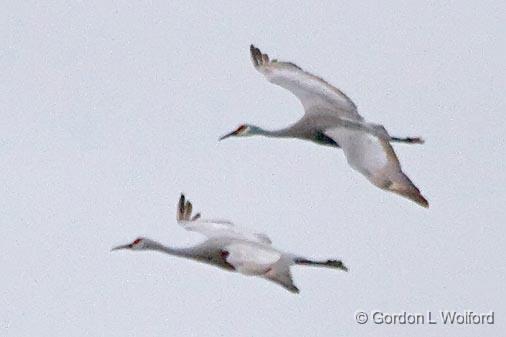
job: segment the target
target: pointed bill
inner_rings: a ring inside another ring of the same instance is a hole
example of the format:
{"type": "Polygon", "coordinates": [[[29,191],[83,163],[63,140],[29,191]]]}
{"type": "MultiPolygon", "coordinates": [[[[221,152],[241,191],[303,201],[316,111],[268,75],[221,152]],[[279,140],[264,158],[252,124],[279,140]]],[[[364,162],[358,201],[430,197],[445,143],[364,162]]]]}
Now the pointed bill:
{"type": "Polygon", "coordinates": [[[221,141],[225,139],[235,135],[237,134],[237,130],[235,130],[219,138],[219,141],[221,141]]]}
{"type": "Polygon", "coordinates": [[[129,249],[131,248],[131,244],[126,244],[124,245],[120,245],[112,248],[111,251],[113,251],[123,249],[129,249]]]}

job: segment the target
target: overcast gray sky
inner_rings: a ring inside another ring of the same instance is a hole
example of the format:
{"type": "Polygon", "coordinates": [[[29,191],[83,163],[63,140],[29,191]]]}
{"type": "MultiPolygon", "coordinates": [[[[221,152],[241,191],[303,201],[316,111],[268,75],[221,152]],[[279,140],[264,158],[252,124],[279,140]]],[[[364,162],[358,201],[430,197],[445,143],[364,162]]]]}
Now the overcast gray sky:
{"type": "Polygon", "coordinates": [[[0,336],[442,336],[496,336],[505,331],[505,158],[505,2],[387,2],[264,2],[122,1],[50,2],[6,1],[0,14],[0,114],[0,250],[0,336]],[[367,121],[382,123],[395,136],[424,136],[425,146],[395,145],[404,169],[432,204],[428,211],[396,195],[380,191],[348,167],[341,151],[299,141],[253,138],[216,142],[219,136],[248,121],[271,129],[287,125],[302,116],[302,108],[291,94],[265,81],[251,66],[248,47],[252,42],[275,58],[289,60],[335,84],[352,98],[367,121]],[[278,248],[312,257],[341,257],[350,268],[350,273],[295,267],[292,272],[301,293],[295,296],[274,284],[156,253],[109,253],[109,248],[143,235],[177,247],[200,241],[200,235],[186,232],[175,223],[175,205],[182,190],[205,215],[230,219],[239,224],[269,234],[278,248]],[[495,326],[391,326],[355,323],[355,311],[424,312],[442,310],[496,311],[495,326]]]}

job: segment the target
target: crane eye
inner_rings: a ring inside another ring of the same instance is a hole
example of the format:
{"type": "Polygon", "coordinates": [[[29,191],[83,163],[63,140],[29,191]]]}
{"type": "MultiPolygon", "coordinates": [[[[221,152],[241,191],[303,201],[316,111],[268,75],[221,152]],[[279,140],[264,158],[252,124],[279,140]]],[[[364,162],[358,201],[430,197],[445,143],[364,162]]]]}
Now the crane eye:
{"type": "Polygon", "coordinates": [[[246,125],[242,124],[244,125],[240,125],[236,131],[236,133],[239,133],[246,129],[246,125]]]}
{"type": "Polygon", "coordinates": [[[135,240],[134,240],[132,244],[133,245],[135,245],[139,243],[140,241],[141,243],[141,239],[139,238],[135,240]]]}

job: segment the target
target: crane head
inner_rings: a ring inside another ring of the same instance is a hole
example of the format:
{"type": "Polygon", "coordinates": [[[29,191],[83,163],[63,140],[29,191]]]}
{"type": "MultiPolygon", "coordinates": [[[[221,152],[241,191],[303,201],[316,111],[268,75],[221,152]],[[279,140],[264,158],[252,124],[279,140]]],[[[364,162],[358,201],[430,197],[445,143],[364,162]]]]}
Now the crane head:
{"type": "Polygon", "coordinates": [[[146,244],[145,238],[141,237],[138,238],[131,242],[133,243],[117,246],[112,248],[111,251],[122,249],[140,250],[144,248],[145,248],[145,242],[146,244]]]}
{"type": "Polygon", "coordinates": [[[243,124],[238,127],[238,128],[231,132],[219,138],[220,141],[232,136],[237,136],[235,137],[242,136],[247,136],[252,135],[253,126],[247,124],[243,124]]]}

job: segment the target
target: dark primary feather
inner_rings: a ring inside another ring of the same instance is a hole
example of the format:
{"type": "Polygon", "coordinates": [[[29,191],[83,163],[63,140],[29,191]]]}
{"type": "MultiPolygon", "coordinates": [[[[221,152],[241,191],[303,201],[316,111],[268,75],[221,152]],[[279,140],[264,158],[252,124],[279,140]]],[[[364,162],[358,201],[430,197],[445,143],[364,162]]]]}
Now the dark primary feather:
{"type": "Polygon", "coordinates": [[[251,44],[250,47],[250,51],[252,59],[256,67],[257,66],[265,65],[269,63],[283,63],[283,64],[291,66],[300,70],[302,70],[300,67],[295,64],[291,62],[284,62],[286,61],[281,62],[276,59],[271,60],[270,62],[268,54],[265,54],[261,53],[260,49],[251,44]]]}
{"type": "Polygon", "coordinates": [[[193,207],[191,202],[185,198],[184,194],[181,194],[178,204],[177,220],[180,221],[194,221],[200,218],[200,213],[195,214],[192,218],[192,215],[193,207]]]}

